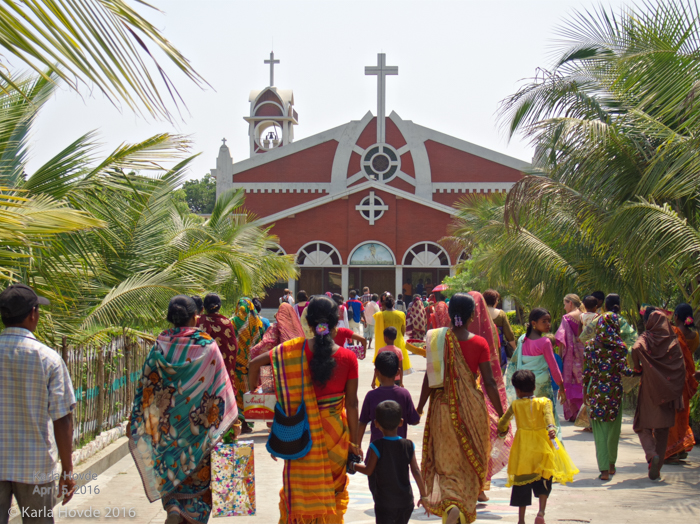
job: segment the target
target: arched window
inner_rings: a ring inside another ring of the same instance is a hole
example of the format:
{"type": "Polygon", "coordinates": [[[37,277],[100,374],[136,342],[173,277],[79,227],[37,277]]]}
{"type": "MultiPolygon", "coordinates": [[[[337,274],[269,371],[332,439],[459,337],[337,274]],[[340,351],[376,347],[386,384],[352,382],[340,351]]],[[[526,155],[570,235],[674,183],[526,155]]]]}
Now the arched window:
{"type": "Polygon", "coordinates": [[[383,265],[394,266],[395,262],[393,254],[389,248],[383,244],[378,242],[366,242],[356,247],[349,258],[349,265],[383,265]]]}
{"type": "Polygon", "coordinates": [[[323,242],[312,242],[302,247],[298,252],[297,257],[297,264],[301,266],[324,267],[341,265],[341,259],[338,251],[330,244],[323,242]]]}
{"type": "Polygon", "coordinates": [[[437,244],[430,242],[422,242],[414,245],[408,249],[404,257],[403,266],[430,267],[450,266],[450,262],[449,257],[444,249],[437,244]]]}

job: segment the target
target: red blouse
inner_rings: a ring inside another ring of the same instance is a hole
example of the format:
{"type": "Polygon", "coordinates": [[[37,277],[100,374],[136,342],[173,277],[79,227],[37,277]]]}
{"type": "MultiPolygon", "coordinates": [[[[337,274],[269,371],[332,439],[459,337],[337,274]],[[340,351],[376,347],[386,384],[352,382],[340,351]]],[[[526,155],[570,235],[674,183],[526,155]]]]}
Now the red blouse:
{"type": "MultiPolygon", "coordinates": [[[[329,381],[322,387],[318,384],[314,384],[314,388],[317,398],[324,398],[344,394],[347,380],[358,379],[359,375],[357,357],[352,351],[344,347],[340,347],[333,356],[336,362],[336,366],[329,381]]],[[[306,356],[309,361],[313,358],[313,354],[307,344],[306,351],[306,356]]]]}
{"type": "Polygon", "coordinates": [[[337,332],[334,341],[338,346],[343,347],[345,343],[351,341],[354,333],[351,329],[341,327],[337,329],[337,332]]]}
{"type": "Polygon", "coordinates": [[[475,335],[467,341],[459,341],[460,347],[463,355],[471,371],[476,375],[479,370],[479,364],[481,363],[490,361],[490,350],[486,339],[478,335],[475,335]]]}

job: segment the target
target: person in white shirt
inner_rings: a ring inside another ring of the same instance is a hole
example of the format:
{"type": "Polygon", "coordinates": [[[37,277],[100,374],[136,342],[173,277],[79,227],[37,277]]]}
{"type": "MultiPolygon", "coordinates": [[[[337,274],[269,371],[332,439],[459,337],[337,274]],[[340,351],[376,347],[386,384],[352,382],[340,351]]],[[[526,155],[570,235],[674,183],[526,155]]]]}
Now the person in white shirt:
{"type": "Polygon", "coordinates": [[[58,484],[59,496],[63,496],[63,505],[70,500],[76,484],[72,477],[72,442],[73,432],[72,413],[76,403],[73,387],[66,365],[58,353],[37,340],[34,335],[39,319],[39,305],[48,305],[49,301],[24,284],[14,284],[0,293],[0,316],[5,327],[0,336],[0,412],[2,416],[0,435],[0,523],[7,523],[13,494],[21,511],[40,514],[38,518],[29,519],[35,524],[51,524],[55,521],[48,511],[52,509],[55,501],[55,473],[56,457],[50,441],[55,440],[61,462],[61,471],[58,484]]]}
{"type": "Polygon", "coordinates": [[[364,316],[366,324],[365,333],[365,337],[367,340],[367,348],[371,348],[371,343],[374,335],[375,321],[373,315],[381,310],[376,301],[380,298],[374,293],[366,304],[364,310],[364,316]]]}

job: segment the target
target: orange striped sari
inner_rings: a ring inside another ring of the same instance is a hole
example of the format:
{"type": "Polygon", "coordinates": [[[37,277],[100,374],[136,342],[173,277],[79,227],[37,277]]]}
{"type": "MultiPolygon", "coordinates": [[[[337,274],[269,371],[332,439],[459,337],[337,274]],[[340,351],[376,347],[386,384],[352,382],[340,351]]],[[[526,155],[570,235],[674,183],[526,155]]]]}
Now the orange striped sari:
{"type": "Polygon", "coordinates": [[[320,399],[316,398],[308,362],[302,355],[305,338],[297,338],[284,343],[272,350],[272,363],[278,400],[287,414],[295,414],[302,400],[302,372],[304,376],[303,397],[308,415],[313,443],[311,450],[304,458],[285,462],[283,477],[283,487],[280,493],[280,524],[342,524],[349,501],[347,487],[348,481],[346,470],[350,438],[344,406],[344,396],[320,399]]]}

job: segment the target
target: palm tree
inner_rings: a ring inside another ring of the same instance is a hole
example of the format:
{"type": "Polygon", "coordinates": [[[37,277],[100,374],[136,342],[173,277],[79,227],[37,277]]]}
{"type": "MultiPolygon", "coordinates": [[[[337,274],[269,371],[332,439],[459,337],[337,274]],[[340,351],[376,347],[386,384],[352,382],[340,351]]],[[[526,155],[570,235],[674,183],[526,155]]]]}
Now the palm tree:
{"type": "MultiPolygon", "coordinates": [[[[641,7],[624,7],[617,14],[603,8],[575,15],[558,30],[557,60],[551,70],[540,70],[537,76],[503,102],[501,118],[510,136],[520,132],[531,140],[536,150],[532,171],[512,189],[494,221],[501,224],[501,230],[484,244],[492,243],[483,256],[524,289],[561,296],[566,292],[602,289],[620,292],[630,310],[643,301],[664,305],[670,300],[683,299],[699,308],[698,278],[700,274],[700,100],[696,91],[700,80],[700,64],[697,60],[700,43],[700,19],[696,2],[650,2],[641,7]]],[[[463,215],[472,216],[475,210],[462,206],[463,215]]]]}
{"type": "MultiPolygon", "coordinates": [[[[78,90],[81,83],[94,85],[113,103],[123,102],[132,110],[170,119],[171,114],[161,92],[164,87],[176,107],[182,102],[176,88],[156,56],[161,54],[189,79],[202,86],[206,83],[189,62],[162,34],[159,30],[124,0],[39,0],[28,2],[4,0],[0,2],[0,45],[4,50],[0,59],[0,80],[4,82],[3,90],[13,89],[21,92],[21,86],[7,69],[7,59],[16,57],[48,81],[52,78],[45,70],[53,70],[59,78],[73,89],[78,90]]],[[[155,9],[144,1],[135,0],[140,8],[155,9]]]]}

